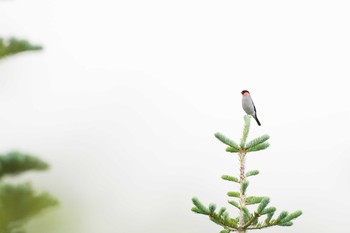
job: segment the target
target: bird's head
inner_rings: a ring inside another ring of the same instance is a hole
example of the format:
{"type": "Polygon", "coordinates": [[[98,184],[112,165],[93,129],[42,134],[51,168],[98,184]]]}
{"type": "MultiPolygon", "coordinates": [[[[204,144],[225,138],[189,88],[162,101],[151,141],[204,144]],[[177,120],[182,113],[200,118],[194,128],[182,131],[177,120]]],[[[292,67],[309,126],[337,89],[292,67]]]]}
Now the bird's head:
{"type": "Polygon", "coordinates": [[[249,91],[245,90],[244,90],[240,93],[244,96],[249,96],[250,95],[249,91]]]}

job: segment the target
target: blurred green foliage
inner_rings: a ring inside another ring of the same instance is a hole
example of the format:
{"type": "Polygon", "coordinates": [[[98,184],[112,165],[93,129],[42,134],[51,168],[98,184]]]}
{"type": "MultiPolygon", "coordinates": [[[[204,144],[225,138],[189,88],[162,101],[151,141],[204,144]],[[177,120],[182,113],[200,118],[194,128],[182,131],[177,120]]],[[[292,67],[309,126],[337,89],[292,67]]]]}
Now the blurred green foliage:
{"type": "MultiPolygon", "coordinates": [[[[38,214],[50,207],[58,205],[58,201],[49,194],[47,193],[37,193],[29,183],[13,184],[3,181],[6,176],[13,176],[21,174],[28,171],[41,171],[46,170],[50,167],[47,163],[36,157],[31,155],[18,152],[12,152],[5,154],[0,154],[0,233],[23,233],[24,231],[23,227],[26,222],[38,214]]],[[[4,39],[0,37],[0,60],[16,54],[28,51],[42,50],[42,47],[38,45],[33,45],[26,40],[22,40],[14,38],[4,39]]]]}
{"type": "Polygon", "coordinates": [[[4,183],[0,183],[0,233],[11,233],[18,232],[26,221],[27,221],[32,217],[41,212],[49,207],[55,206],[59,203],[47,193],[43,193],[39,194],[35,192],[29,183],[25,183],[17,185],[10,184],[4,183]]]}
{"type": "Polygon", "coordinates": [[[42,50],[42,47],[38,45],[33,45],[27,41],[14,38],[6,39],[0,38],[0,59],[2,59],[8,56],[27,51],[42,50]]]}
{"type": "Polygon", "coordinates": [[[0,178],[5,175],[15,175],[26,171],[33,170],[45,170],[49,168],[49,165],[38,158],[28,154],[24,154],[19,152],[11,152],[7,154],[0,154],[0,178]]]}
{"type": "Polygon", "coordinates": [[[6,154],[0,155],[0,178],[1,176],[0,185],[0,233],[17,233],[24,232],[23,229],[24,224],[33,217],[50,207],[56,206],[59,202],[57,200],[47,193],[38,193],[33,189],[29,183],[13,184],[3,181],[2,179],[7,176],[11,176],[21,174],[21,173],[33,170],[37,170],[41,171],[49,168],[48,164],[40,159],[31,155],[18,152],[11,152],[6,154]]]}

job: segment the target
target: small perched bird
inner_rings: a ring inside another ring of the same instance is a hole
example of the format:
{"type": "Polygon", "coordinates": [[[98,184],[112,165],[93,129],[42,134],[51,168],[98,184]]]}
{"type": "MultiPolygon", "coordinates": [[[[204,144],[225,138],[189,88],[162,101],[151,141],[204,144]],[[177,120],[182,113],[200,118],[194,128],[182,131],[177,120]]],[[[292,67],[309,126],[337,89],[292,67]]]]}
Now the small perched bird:
{"type": "Polygon", "coordinates": [[[250,91],[244,90],[241,92],[242,96],[242,106],[244,110],[247,114],[252,116],[256,121],[259,126],[261,125],[257,117],[256,109],[252,99],[249,92],[250,91]]]}

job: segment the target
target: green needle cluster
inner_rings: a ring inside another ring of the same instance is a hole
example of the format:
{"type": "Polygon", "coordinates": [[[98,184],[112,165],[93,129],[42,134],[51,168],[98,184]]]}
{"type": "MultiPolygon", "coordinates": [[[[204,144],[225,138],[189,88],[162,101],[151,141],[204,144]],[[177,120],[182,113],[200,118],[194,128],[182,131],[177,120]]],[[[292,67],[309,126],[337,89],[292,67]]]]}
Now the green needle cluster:
{"type": "Polygon", "coordinates": [[[28,51],[42,50],[42,47],[37,45],[33,45],[27,41],[14,38],[7,39],[5,40],[1,38],[0,39],[0,59],[4,58],[8,56],[23,52],[28,51]]]}

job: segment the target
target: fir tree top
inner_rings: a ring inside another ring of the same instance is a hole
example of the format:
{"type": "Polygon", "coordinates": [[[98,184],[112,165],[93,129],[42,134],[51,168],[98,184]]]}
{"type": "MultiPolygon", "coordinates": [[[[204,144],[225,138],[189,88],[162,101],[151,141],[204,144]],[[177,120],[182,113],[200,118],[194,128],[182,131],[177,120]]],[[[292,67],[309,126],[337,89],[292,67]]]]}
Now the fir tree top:
{"type": "Polygon", "coordinates": [[[265,196],[247,196],[247,189],[249,185],[248,177],[254,176],[259,174],[259,170],[245,171],[245,163],[247,153],[263,150],[269,147],[269,143],[266,141],[269,139],[269,135],[264,135],[247,142],[250,126],[250,116],[246,115],[244,118],[245,123],[241,140],[239,144],[218,132],[214,136],[227,146],[226,152],[237,153],[240,161],[239,173],[239,177],[228,175],[224,175],[220,178],[233,183],[237,183],[239,187],[239,191],[231,191],[226,194],[233,199],[228,200],[228,203],[238,210],[239,215],[236,217],[231,217],[225,207],[223,207],[218,211],[216,211],[216,204],[211,204],[207,207],[200,202],[198,198],[194,197],[192,199],[194,206],[191,211],[200,214],[207,215],[211,221],[212,221],[224,228],[219,233],[226,233],[235,232],[244,233],[250,230],[259,229],[275,226],[293,226],[293,221],[303,213],[300,210],[290,213],[283,211],[275,218],[273,218],[276,211],[276,207],[269,207],[270,199],[265,196]],[[257,205],[256,210],[252,210],[253,205],[257,205]],[[264,220],[260,220],[264,217],[264,220]]]}

